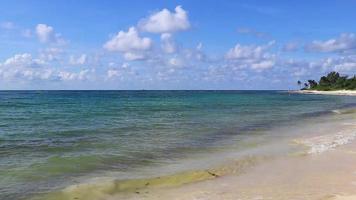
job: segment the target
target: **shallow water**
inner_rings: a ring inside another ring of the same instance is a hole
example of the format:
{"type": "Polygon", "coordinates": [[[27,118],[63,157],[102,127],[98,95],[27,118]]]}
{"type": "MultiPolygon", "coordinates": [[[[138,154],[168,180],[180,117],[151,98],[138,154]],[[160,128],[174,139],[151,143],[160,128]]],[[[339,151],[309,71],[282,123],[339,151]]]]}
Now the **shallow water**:
{"type": "Polygon", "coordinates": [[[294,134],[288,131],[269,131],[279,126],[287,127],[294,126],[303,121],[325,115],[338,115],[335,110],[356,106],[356,97],[289,94],[284,92],[272,91],[0,91],[0,199],[26,199],[32,196],[64,188],[90,178],[110,176],[117,180],[155,177],[159,175],[176,173],[187,170],[203,169],[220,161],[219,158],[209,158],[217,152],[242,152],[248,149],[258,148],[269,141],[280,140],[283,135],[294,134]]]}

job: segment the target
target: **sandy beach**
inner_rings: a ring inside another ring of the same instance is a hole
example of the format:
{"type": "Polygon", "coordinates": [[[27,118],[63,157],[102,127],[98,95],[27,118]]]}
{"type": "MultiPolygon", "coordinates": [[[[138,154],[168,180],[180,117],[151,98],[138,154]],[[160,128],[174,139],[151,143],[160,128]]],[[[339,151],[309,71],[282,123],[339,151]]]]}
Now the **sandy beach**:
{"type": "Polygon", "coordinates": [[[294,91],[289,91],[289,93],[307,94],[311,94],[326,95],[339,95],[352,96],[356,96],[356,91],[354,90],[342,90],[330,91],[326,91],[310,90],[292,90],[294,91]]]}
{"type": "Polygon", "coordinates": [[[356,171],[355,167],[356,161],[356,152],[350,149],[355,149],[355,144],[329,152],[322,155],[288,158],[281,159],[256,167],[241,175],[237,176],[232,175],[221,177],[211,180],[185,185],[180,187],[151,190],[145,190],[140,194],[126,195],[108,198],[112,200],[127,199],[147,199],[152,200],[165,199],[190,200],[200,199],[205,200],[224,199],[232,200],[236,199],[247,200],[260,200],[264,199],[277,200],[294,199],[303,200],[307,199],[324,200],[332,199],[337,200],[345,199],[352,200],[356,199],[356,171]]]}
{"type": "MultiPolygon", "coordinates": [[[[144,190],[139,193],[109,198],[110,200],[129,199],[143,199],[156,200],[161,199],[194,200],[198,199],[205,200],[212,200],[219,199],[234,200],[238,199],[245,200],[260,200],[264,199],[277,200],[293,199],[298,200],[312,199],[319,200],[356,200],[356,143],[351,142],[355,136],[354,129],[355,125],[345,124],[333,130],[338,134],[330,134],[314,136],[307,136],[302,139],[305,145],[309,147],[305,154],[282,156],[261,164],[252,167],[240,174],[230,174],[205,181],[184,185],[179,187],[152,189],[154,190],[144,190]]],[[[320,130],[326,131],[324,128],[320,126],[320,130]]]]}
{"type": "Polygon", "coordinates": [[[241,175],[231,174],[202,181],[175,186],[164,186],[152,187],[150,186],[130,192],[119,193],[112,195],[106,191],[93,188],[88,192],[88,188],[80,192],[75,188],[67,189],[70,198],[57,198],[61,199],[90,199],[99,199],[112,200],[131,199],[135,200],[139,199],[154,200],[166,199],[185,200],[211,200],[220,199],[233,200],[237,199],[246,200],[261,200],[265,199],[276,200],[292,199],[301,200],[307,199],[324,200],[352,200],[356,199],[356,168],[354,167],[356,163],[356,145],[352,144],[321,155],[293,157],[287,157],[254,167],[241,175]],[[87,193],[82,192],[87,191],[87,193]]]}
{"type": "Polygon", "coordinates": [[[0,12],[0,200],[356,200],[356,0],[342,1],[252,1],[234,0],[184,1],[140,0],[75,0],[1,0],[0,12]]]}
{"type": "Polygon", "coordinates": [[[237,159],[210,169],[194,171],[148,179],[120,182],[114,180],[110,181],[74,185],[67,188],[46,198],[53,200],[83,199],[90,200],[119,200],[126,199],[159,200],[163,199],[186,200],[214,200],[218,199],[235,200],[283,200],[287,199],[300,200],[356,200],[356,144],[354,140],[356,136],[356,112],[340,112],[331,116],[312,119],[302,127],[297,128],[293,127],[278,128],[271,131],[282,133],[288,131],[293,137],[282,140],[259,149],[259,156],[264,151],[273,149],[278,152],[288,148],[294,148],[293,153],[280,154],[272,156],[265,156],[255,157],[251,154],[243,159],[237,159]]]}

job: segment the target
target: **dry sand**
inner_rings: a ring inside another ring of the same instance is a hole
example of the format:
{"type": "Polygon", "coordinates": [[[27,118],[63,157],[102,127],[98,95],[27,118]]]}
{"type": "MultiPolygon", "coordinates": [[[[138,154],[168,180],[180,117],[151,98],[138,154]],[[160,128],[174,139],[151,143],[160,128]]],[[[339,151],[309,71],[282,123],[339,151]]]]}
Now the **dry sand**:
{"type": "Polygon", "coordinates": [[[211,180],[184,185],[179,187],[148,189],[135,194],[122,194],[109,198],[110,200],[129,199],[135,199],[158,200],[162,199],[187,200],[218,200],[222,199],[229,200],[303,200],[356,200],[356,145],[352,144],[318,155],[308,155],[282,158],[256,167],[241,175],[232,175],[219,177],[211,180]]]}

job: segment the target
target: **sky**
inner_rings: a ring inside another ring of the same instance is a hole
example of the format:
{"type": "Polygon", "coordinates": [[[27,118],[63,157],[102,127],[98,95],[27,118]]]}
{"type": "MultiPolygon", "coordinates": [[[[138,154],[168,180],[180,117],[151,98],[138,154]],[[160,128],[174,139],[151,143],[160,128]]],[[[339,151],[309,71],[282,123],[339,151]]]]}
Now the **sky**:
{"type": "Polygon", "coordinates": [[[30,90],[53,89],[115,89],[119,90],[144,89],[219,89],[254,90],[297,89],[297,80],[317,79],[331,71],[337,71],[344,75],[353,76],[356,72],[356,0],[327,0],[271,1],[191,0],[174,1],[154,0],[132,0],[128,1],[92,0],[2,0],[0,7],[0,89],[4,90],[13,89],[30,90]]]}

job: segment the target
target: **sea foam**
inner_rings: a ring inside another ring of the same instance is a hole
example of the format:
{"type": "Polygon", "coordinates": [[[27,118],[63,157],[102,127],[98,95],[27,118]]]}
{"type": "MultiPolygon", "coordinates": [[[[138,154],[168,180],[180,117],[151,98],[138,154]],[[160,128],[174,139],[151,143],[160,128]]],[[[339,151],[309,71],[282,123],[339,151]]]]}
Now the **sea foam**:
{"type": "Polygon", "coordinates": [[[326,151],[332,150],[339,146],[347,144],[353,141],[356,137],[356,132],[354,131],[340,131],[335,134],[331,134],[313,137],[311,138],[302,139],[295,141],[299,144],[305,145],[306,146],[310,149],[306,152],[309,154],[318,154],[322,153],[326,151]]]}

